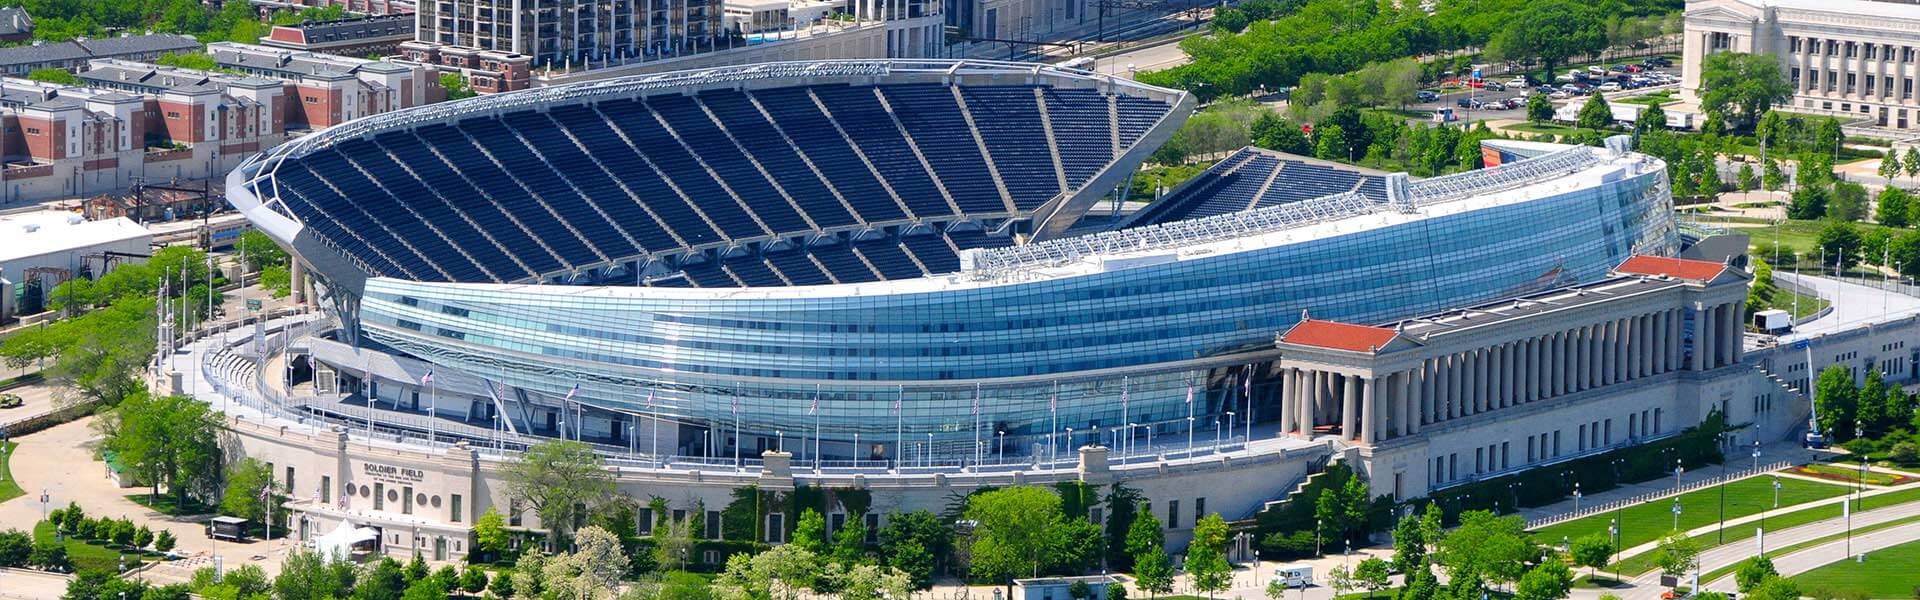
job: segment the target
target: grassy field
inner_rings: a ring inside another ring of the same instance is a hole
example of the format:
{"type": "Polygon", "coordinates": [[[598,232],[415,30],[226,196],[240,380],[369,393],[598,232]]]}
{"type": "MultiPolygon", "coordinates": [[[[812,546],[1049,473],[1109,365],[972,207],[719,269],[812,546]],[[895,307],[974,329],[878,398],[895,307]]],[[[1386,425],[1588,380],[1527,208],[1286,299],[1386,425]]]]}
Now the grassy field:
{"type": "Polygon", "coordinates": [[[0,503],[25,495],[24,491],[11,476],[9,464],[14,450],[18,444],[10,442],[0,442],[0,503]]]}
{"type": "MultiPolygon", "coordinates": [[[[68,557],[77,572],[91,571],[95,570],[113,572],[121,563],[123,556],[127,564],[136,564],[141,560],[151,561],[158,560],[156,555],[143,555],[139,553],[125,553],[108,546],[105,542],[95,541],[85,541],[69,538],[65,540],[68,557]]],[[[55,537],[55,529],[51,522],[41,521],[34,526],[33,536],[36,541],[51,540],[55,537]]]]}
{"type": "MultiPolygon", "coordinates": [[[[1770,517],[1764,523],[1768,531],[1777,531],[1843,516],[1842,507],[1836,503],[1802,509],[1770,517]]],[[[1920,489],[1909,489],[1881,495],[1864,497],[1855,508],[1862,511],[1910,502],[1920,501],[1920,489]]],[[[1757,524],[1728,528],[1723,535],[1717,532],[1692,537],[1702,548],[1716,546],[1723,538],[1726,543],[1738,543],[1753,537],[1757,524]]],[[[1637,574],[1648,572],[1654,568],[1655,553],[1648,552],[1620,561],[1616,568],[1623,572],[1637,574]]],[[[1783,507],[1785,502],[1783,487],[1783,507]]]]}
{"type": "Polygon", "coordinates": [[[1616,102],[1635,104],[1648,105],[1662,105],[1675,102],[1674,95],[1674,90],[1667,89],[1620,99],[1616,102]]]}
{"type": "MultiPolygon", "coordinates": [[[[1797,253],[1805,254],[1810,249],[1814,250],[1814,261],[1818,260],[1816,240],[1819,233],[1828,223],[1822,220],[1787,220],[1778,227],[1778,241],[1782,249],[1792,249],[1797,253]]],[[[1775,227],[1770,226],[1735,227],[1750,234],[1752,247],[1761,257],[1770,257],[1776,237],[1775,227]]],[[[1880,225],[1869,223],[1853,223],[1857,231],[1863,235],[1873,230],[1888,229],[1880,225]]],[[[1733,225],[1756,221],[1751,219],[1731,218],[1724,220],[1733,225]]],[[[1723,220],[1717,217],[1707,217],[1707,223],[1716,224],[1723,220]]],[[[1782,265],[1775,265],[1777,272],[1782,269],[1782,265]]],[[[1785,272],[1791,272],[1790,266],[1785,268],[1785,272]]]]}
{"type": "Polygon", "coordinates": [[[203,504],[189,499],[186,505],[182,506],[177,504],[175,499],[172,495],[163,493],[156,496],[150,493],[141,493],[124,496],[128,500],[151,509],[157,512],[171,516],[205,515],[215,512],[216,507],[203,504]]]}
{"type": "Polygon", "coordinates": [[[1805,593],[1817,598],[1835,597],[1844,598],[1913,598],[1920,585],[1920,556],[1920,540],[1892,547],[1868,554],[1864,562],[1848,560],[1830,564],[1792,578],[1805,593]]]}
{"type": "MultiPolygon", "coordinates": [[[[1673,524],[1672,498],[1639,504],[1614,512],[1603,513],[1546,527],[1535,532],[1534,537],[1539,542],[1558,546],[1563,539],[1578,539],[1593,534],[1607,535],[1609,522],[1617,517],[1621,524],[1619,545],[1623,549],[1653,541],[1671,532],[1673,524]]],[[[1725,516],[1729,519],[1750,515],[1772,507],[1773,499],[1772,477],[1751,477],[1725,485],[1725,516]]],[[[1678,522],[1682,531],[1715,523],[1720,519],[1721,488],[1716,485],[1677,496],[1683,509],[1678,522]]],[[[1780,506],[1790,506],[1847,493],[1846,487],[1793,479],[1781,479],[1780,506]]]]}
{"type": "MultiPolygon", "coordinates": [[[[1844,538],[1847,534],[1842,532],[1782,547],[1767,548],[1768,554],[1775,557],[1787,555],[1844,538]]],[[[1857,536],[1894,527],[1920,522],[1920,516],[1897,519],[1868,526],[1854,528],[1852,534],[1857,536]]],[[[1738,571],[1740,562],[1702,574],[1700,580],[1705,581],[1713,581],[1738,571]]]]}

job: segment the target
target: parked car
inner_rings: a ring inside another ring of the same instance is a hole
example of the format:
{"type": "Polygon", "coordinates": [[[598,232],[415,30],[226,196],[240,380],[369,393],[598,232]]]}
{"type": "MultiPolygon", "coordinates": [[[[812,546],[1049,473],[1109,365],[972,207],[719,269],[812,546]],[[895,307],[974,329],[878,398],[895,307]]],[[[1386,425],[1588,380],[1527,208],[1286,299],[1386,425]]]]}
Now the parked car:
{"type": "Polygon", "coordinates": [[[1526,106],[1528,99],[1526,96],[1518,96],[1507,99],[1507,102],[1510,108],[1517,109],[1523,108],[1526,106]]]}
{"type": "Polygon", "coordinates": [[[1529,82],[1527,78],[1523,77],[1515,77],[1505,82],[1505,85],[1510,88],[1524,88],[1529,86],[1529,82]]]}
{"type": "Polygon", "coordinates": [[[1436,102],[1439,98],[1439,94],[1433,91],[1427,90],[1421,90],[1416,93],[1416,100],[1423,103],[1430,102],[1436,102]]]}
{"type": "Polygon", "coordinates": [[[1571,98],[1575,95],[1570,92],[1563,89],[1552,92],[1553,93],[1549,94],[1549,98],[1558,100],[1571,98]]]}
{"type": "Polygon", "coordinates": [[[1587,67],[1587,72],[1591,74],[1598,75],[1603,75],[1607,73],[1606,69],[1597,65],[1587,67]]]}
{"type": "Polygon", "coordinates": [[[1622,90],[1622,86],[1618,82],[1610,81],[1600,85],[1597,90],[1601,92],[1616,92],[1622,90]]]}
{"type": "Polygon", "coordinates": [[[1673,64],[1669,58],[1662,56],[1658,56],[1646,59],[1643,63],[1649,66],[1664,67],[1669,67],[1673,64]]]}
{"type": "Polygon", "coordinates": [[[1506,91],[1506,86],[1500,82],[1494,81],[1486,81],[1483,89],[1490,91],[1506,91]]]}

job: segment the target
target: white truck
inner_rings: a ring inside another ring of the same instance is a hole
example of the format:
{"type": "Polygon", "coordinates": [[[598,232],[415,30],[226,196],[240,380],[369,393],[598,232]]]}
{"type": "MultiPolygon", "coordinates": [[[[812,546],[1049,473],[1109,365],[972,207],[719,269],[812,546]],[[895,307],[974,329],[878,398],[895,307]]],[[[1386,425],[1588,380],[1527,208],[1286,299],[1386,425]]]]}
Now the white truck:
{"type": "Polygon", "coordinates": [[[1762,332],[1769,334],[1776,335],[1790,331],[1792,326],[1792,317],[1787,311],[1775,309],[1755,311],[1752,317],[1756,328],[1762,332]]]}
{"type": "Polygon", "coordinates": [[[1313,569],[1311,565],[1299,564],[1283,564],[1276,567],[1270,581],[1278,584],[1284,588],[1292,589],[1308,587],[1313,584],[1313,569]]]}

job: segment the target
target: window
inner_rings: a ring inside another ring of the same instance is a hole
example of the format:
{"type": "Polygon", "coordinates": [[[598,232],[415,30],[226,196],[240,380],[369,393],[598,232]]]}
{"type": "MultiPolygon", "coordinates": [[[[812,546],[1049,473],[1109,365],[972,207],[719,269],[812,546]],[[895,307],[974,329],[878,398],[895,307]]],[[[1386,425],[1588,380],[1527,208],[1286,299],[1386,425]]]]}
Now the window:
{"type": "Polygon", "coordinates": [[[1791,84],[1794,89],[1801,89],[1802,85],[1801,71],[1798,67],[1790,68],[1790,78],[1791,84]]]}
{"type": "Polygon", "coordinates": [[[1485,471],[1485,448],[1475,447],[1474,468],[1474,473],[1481,473],[1485,471]]]}
{"type": "Polygon", "coordinates": [[[450,509],[450,522],[454,523],[458,523],[462,522],[463,497],[459,494],[451,494],[449,507],[450,509]]]}
{"type": "Polygon", "coordinates": [[[1179,501],[1177,500],[1169,500],[1167,506],[1167,529],[1176,529],[1180,527],[1179,522],[1179,501]]]}
{"type": "Polygon", "coordinates": [[[870,512],[864,515],[864,523],[865,529],[864,534],[866,543],[873,544],[878,542],[878,533],[880,529],[880,520],[879,513],[875,512],[870,512]]]}
{"type": "Polygon", "coordinates": [[[1877,78],[1872,76],[1865,77],[1864,86],[1864,95],[1871,96],[1875,94],[1875,83],[1877,78]]]}
{"type": "Polygon", "coordinates": [[[636,523],[637,529],[636,534],[640,536],[651,536],[653,533],[655,516],[651,507],[639,507],[636,512],[636,523]]]}
{"type": "Polygon", "coordinates": [[[1856,82],[1857,76],[1853,73],[1847,73],[1846,75],[1844,91],[1846,93],[1853,93],[1856,88],[1856,82]]]}
{"type": "Polygon", "coordinates": [[[1580,451],[1586,451],[1587,427],[1586,423],[1578,426],[1578,440],[1579,444],[1578,449],[1580,451]]]}
{"type": "Polygon", "coordinates": [[[374,487],[373,500],[374,510],[382,510],[384,505],[385,497],[384,488],[384,484],[380,482],[375,482],[374,487]]]}
{"type": "Polygon", "coordinates": [[[1196,523],[1206,516],[1206,501],[1205,497],[1195,498],[1194,507],[1194,519],[1196,523]]]}
{"type": "Polygon", "coordinates": [[[1865,48],[1865,52],[1864,59],[1872,60],[1876,58],[1876,52],[1877,46],[1869,43],[1865,48]]]}
{"type": "Polygon", "coordinates": [[[322,475],[320,485],[320,502],[324,505],[332,502],[332,489],[330,476],[322,475]]]}
{"type": "Polygon", "coordinates": [[[294,497],[296,494],[296,486],[295,469],[292,465],[285,467],[285,475],[284,484],[286,488],[286,492],[289,497],[294,497]]]}
{"type": "Polygon", "coordinates": [[[705,525],[705,539],[721,539],[722,526],[721,511],[715,510],[709,510],[706,512],[705,525]]]}
{"type": "Polygon", "coordinates": [[[1845,42],[1845,56],[1849,58],[1854,58],[1858,57],[1859,53],[1858,45],[1854,42],[1845,42]]]}
{"type": "Polygon", "coordinates": [[[26,130],[27,134],[32,135],[41,135],[41,129],[37,127],[27,127],[26,130]]]}
{"type": "Polygon", "coordinates": [[[1796,36],[1789,36],[1791,52],[1798,53],[1802,51],[1803,44],[1802,43],[1802,39],[1796,36]]]}
{"type": "Polygon", "coordinates": [[[766,543],[777,544],[785,543],[785,538],[784,513],[771,513],[766,516],[766,522],[763,529],[766,543]]]}
{"type": "Polygon", "coordinates": [[[523,526],[523,521],[521,501],[517,499],[510,499],[508,515],[510,527],[519,527],[523,526]]]}
{"type": "Polygon", "coordinates": [[[1553,432],[1553,456],[1558,457],[1561,452],[1561,433],[1557,430],[1553,432]]]}

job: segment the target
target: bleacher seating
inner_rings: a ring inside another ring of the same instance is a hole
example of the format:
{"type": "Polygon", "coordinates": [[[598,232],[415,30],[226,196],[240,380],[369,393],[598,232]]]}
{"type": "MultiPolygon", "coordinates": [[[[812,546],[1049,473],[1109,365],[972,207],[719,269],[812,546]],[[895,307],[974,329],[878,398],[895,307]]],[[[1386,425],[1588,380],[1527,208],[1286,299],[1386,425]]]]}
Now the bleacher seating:
{"type": "MultiPolygon", "coordinates": [[[[1081,187],[1173,108],[1167,102],[1043,84],[972,86],[920,83],[873,85],[830,84],[605,98],[468,115],[336,142],[277,164],[273,183],[287,210],[315,234],[351,254],[372,273],[425,281],[513,282],[533,280],[567,270],[639,260],[658,252],[877,224],[891,230],[910,220],[936,226],[882,239],[791,249],[688,264],[683,275],[649,276],[640,285],[701,287],[811,285],[923,277],[958,269],[957,248],[1009,245],[1013,240],[976,231],[940,232],[941,224],[975,215],[986,221],[1035,209],[1063,191],[1081,187]]],[[[582,280],[638,279],[628,269],[582,280]]]]}
{"type": "Polygon", "coordinates": [[[1177,191],[1158,200],[1120,222],[1117,228],[1126,228],[1222,214],[1306,200],[1335,194],[1358,191],[1371,197],[1385,198],[1384,177],[1366,175],[1354,170],[1311,162],[1268,151],[1246,148],[1228,157],[1194,178],[1177,191]]]}

